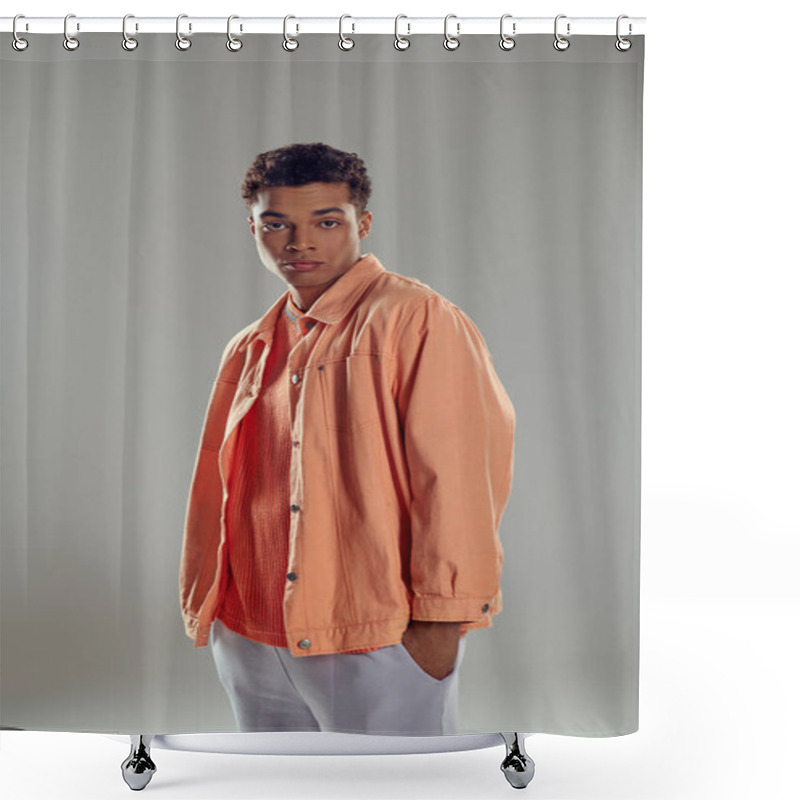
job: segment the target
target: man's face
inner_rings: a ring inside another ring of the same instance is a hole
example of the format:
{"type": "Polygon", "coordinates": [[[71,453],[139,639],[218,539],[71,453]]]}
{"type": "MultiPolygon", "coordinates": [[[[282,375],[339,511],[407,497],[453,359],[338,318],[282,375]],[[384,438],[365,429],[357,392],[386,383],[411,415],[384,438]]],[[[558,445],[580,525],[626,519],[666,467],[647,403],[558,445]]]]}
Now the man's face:
{"type": "Polygon", "coordinates": [[[349,186],[346,182],[336,183],[315,182],[301,186],[287,186],[262,189],[252,207],[249,223],[262,263],[290,286],[293,301],[306,311],[320,295],[361,258],[361,240],[370,232],[372,213],[366,210],[358,218],[355,206],[349,201],[349,186]]]}

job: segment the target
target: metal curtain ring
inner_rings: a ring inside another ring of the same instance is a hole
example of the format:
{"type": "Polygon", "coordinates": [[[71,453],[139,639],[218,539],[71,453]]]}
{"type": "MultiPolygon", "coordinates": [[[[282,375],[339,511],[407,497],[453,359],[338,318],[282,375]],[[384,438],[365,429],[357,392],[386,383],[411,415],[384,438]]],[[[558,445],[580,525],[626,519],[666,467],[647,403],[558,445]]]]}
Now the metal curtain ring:
{"type": "MultiPolygon", "coordinates": [[[[555,49],[559,51],[564,51],[569,47],[570,43],[567,39],[560,35],[558,31],[558,23],[560,19],[567,18],[567,15],[561,14],[556,16],[554,26],[555,37],[554,44],[555,49]]],[[[570,35],[570,24],[568,21],[567,26],[567,35],[570,35]]]]}
{"type": "Polygon", "coordinates": [[[12,46],[17,51],[22,51],[26,49],[29,43],[27,39],[21,38],[17,32],[17,20],[21,18],[25,18],[23,14],[18,14],[13,18],[12,29],[13,35],[12,46]]]}
{"type": "MultiPolygon", "coordinates": [[[[339,20],[339,40],[338,45],[340,49],[347,51],[352,50],[355,44],[354,40],[344,36],[343,31],[343,22],[345,18],[353,18],[348,14],[343,14],[339,20]]],[[[352,31],[354,32],[355,28],[355,24],[353,22],[352,31]]]]}
{"type": "MultiPolygon", "coordinates": [[[[628,15],[621,15],[617,18],[616,31],[617,40],[615,44],[616,49],[621,52],[627,52],[632,46],[632,42],[628,39],[622,37],[620,33],[620,23],[622,19],[628,19],[628,15]]],[[[632,30],[631,24],[629,22],[628,29],[629,27],[628,33],[631,34],[632,30]]]]}
{"type": "MultiPolygon", "coordinates": [[[[290,19],[297,19],[292,15],[288,15],[284,17],[283,32],[284,38],[282,45],[285,50],[290,51],[296,50],[299,46],[299,39],[288,36],[287,27],[287,21],[290,19]]],[[[296,30],[299,34],[299,25],[296,23],[296,30]]]]}
{"type": "MultiPolygon", "coordinates": [[[[176,40],[175,44],[176,48],[182,51],[188,50],[192,43],[191,40],[183,36],[180,31],[180,19],[188,17],[188,14],[179,14],[176,20],[176,40]]],[[[188,29],[191,31],[191,22],[188,29]]]]}
{"type": "Polygon", "coordinates": [[[449,51],[455,50],[459,47],[460,43],[458,36],[460,32],[460,23],[457,21],[456,30],[456,36],[452,36],[448,33],[447,26],[450,18],[456,18],[457,14],[449,14],[445,17],[444,24],[444,33],[445,37],[443,41],[443,46],[449,51]]]}
{"type": "MultiPolygon", "coordinates": [[[[394,47],[398,50],[406,50],[410,45],[410,39],[399,36],[398,26],[400,18],[407,18],[407,15],[402,14],[395,17],[395,36],[394,47]]],[[[406,35],[410,35],[410,23],[407,23],[408,30],[406,35]]]]}
{"type": "MultiPolygon", "coordinates": [[[[500,40],[499,45],[502,50],[506,51],[512,49],[515,45],[515,39],[504,33],[504,20],[513,16],[512,14],[503,14],[500,20],[500,40]]],[[[516,34],[516,25],[512,21],[512,34],[516,34]]]]}
{"type": "MultiPolygon", "coordinates": [[[[135,50],[139,43],[137,39],[128,35],[126,29],[127,20],[135,16],[131,14],[127,14],[123,17],[122,28],[122,32],[123,38],[121,44],[122,48],[128,51],[135,50]]],[[[138,25],[136,25],[136,29],[138,30],[138,25]]]]}
{"type": "MultiPolygon", "coordinates": [[[[236,52],[242,48],[243,44],[242,40],[232,36],[231,29],[231,20],[240,18],[237,15],[232,15],[228,17],[227,26],[227,39],[226,46],[229,51],[236,52]]],[[[240,32],[242,31],[242,27],[240,24],[240,32]]]]}
{"type": "MultiPolygon", "coordinates": [[[[68,32],[68,22],[69,18],[75,18],[75,14],[70,13],[65,16],[64,23],[64,37],[63,47],[69,51],[73,51],[79,47],[79,43],[78,39],[70,36],[68,32]]],[[[79,32],[79,24],[77,24],[77,29],[79,32]]]]}

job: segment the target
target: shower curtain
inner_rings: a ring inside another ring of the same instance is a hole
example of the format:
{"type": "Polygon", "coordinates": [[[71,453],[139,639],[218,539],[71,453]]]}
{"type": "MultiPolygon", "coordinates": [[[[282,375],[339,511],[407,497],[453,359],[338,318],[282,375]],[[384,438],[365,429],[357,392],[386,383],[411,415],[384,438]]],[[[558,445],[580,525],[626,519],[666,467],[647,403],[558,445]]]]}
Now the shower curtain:
{"type": "MultiPolygon", "coordinates": [[[[381,541],[397,572],[363,583],[361,573],[383,563],[368,543],[346,577],[351,594],[378,593],[401,573],[410,538],[421,548],[434,521],[444,532],[426,561],[457,598],[485,595],[487,604],[465,612],[456,700],[457,733],[524,731],[595,737],[625,735],[638,729],[643,35],[621,51],[613,34],[576,36],[562,51],[547,34],[518,36],[512,49],[498,47],[498,35],[465,35],[456,49],[444,48],[441,36],[421,35],[399,50],[388,35],[357,35],[350,50],[339,48],[336,34],[303,34],[295,51],[277,34],[246,36],[240,50],[226,49],[224,34],[193,34],[191,48],[177,49],[173,33],[146,34],[130,52],[115,33],[86,33],[72,52],[59,36],[30,36],[26,51],[0,46],[2,210],[2,441],[0,689],[2,727],[46,731],[193,733],[240,730],[210,650],[186,635],[179,590],[187,511],[209,424],[221,431],[229,417],[209,421],[224,355],[239,331],[266,317],[292,284],[265,266],[241,196],[245,173],[259,154],[296,144],[320,143],[362,159],[371,182],[371,226],[357,261],[425,305],[430,342],[441,347],[408,425],[408,438],[393,464],[407,466],[412,497],[385,480],[362,494],[332,467],[333,504],[353,507],[347,532],[291,527],[292,549],[333,536],[378,535],[358,528],[366,496],[388,511],[381,541]],[[415,508],[413,519],[393,512],[394,492],[415,508]],[[473,482],[437,488],[445,473],[473,482]],[[513,466],[508,444],[513,409],[513,466]]],[[[377,374],[363,362],[331,379],[346,400],[331,410],[327,431],[372,441],[389,422],[402,432],[403,394],[379,407],[352,408],[404,357],[394,354],[377,374]]],[[[355,272],[341,276],[340,303],[365,286],[355,272]]],[[[294,310],[323,328],[336,325],[293,296],[294,310]]],[[[386,316],[378,300],[362,308],[362,328],[386,316]]],[[[410,348],[423,317],[417,314],[395,346],[410,348]]],[[[244,392],[247,365],[229,379],[229,392],[244,392]]],[[[390,628],[374,646],[398,644],[398,630],[390,628]]],[[[295,642],[291,659],[321,659],[295,642]]],[[[433,600],[420,619],[437,620],[433,600]]],[[[252,410],[228,433],[239,436],[252,410]]]]}

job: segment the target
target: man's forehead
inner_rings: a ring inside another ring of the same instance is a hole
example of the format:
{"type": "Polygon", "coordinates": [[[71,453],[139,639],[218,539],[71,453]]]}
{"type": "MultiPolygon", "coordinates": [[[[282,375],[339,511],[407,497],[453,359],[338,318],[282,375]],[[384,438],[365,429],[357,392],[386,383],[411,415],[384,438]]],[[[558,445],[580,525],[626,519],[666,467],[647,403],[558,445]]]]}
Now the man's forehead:
{"type": "Polygon", "coordinates": [[[257,193],[259,204],[265,207],[275,207],[287,204],[302,206],[315,206],[321,202],[327,205],[340,205],[349,203],[349,187],[347,183],[330,183],[317,182],[296,186],[265,187],[257,193]]]}

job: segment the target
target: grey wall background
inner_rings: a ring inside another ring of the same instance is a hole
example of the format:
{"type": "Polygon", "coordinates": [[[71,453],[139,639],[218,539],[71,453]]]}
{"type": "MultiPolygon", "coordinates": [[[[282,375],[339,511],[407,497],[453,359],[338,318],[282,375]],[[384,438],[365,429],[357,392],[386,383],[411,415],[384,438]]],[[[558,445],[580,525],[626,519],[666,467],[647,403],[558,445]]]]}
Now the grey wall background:
{"type": "Polygon", "coordinates": [[[479,325],[518,413],[514,488],[502,523],[504,609],[491,629],[470,633],[460,682],[462,731],[518,730],[601,736],[632,732],[638,725],[638,655],[641,278],[641,121],[643,37],[628,54],[615,51],[612,37],[580,37],[564,54],[554,51],[551,36],[522,36],[512,52],[499,51],[496,36],[473,36],[450,54],[436,37],[422,37],[399,54],[386,36],[361,36],[353,52],[341,53],[329,35],[305,35],[297,53],[285,54],[276,36],[254,37],[239,54],[229,54],[216,36],[197,35],[189,52],[177,52],[172,34],[153,34],[132,54],[120,49],[118,34],[91,34],[76,53],[65,52],[58,37],[36,37],[25,55],[4,49],[0,57],[1,293],[2,471],[0,609],[0,720],[4,726],[44,730],[190,732],[237,730],[207,649],[197,650],[183,633],[177,602],[177,573],[185,500],[202,417],[221,349],[232,333],[262,314],[284,288],[258,261],[238,194],[240,178],[256,153],[293,141],[324,141],[363,156],[373,178],[373,234],[363,243],[392,271],[417,276],[463,308],[479,325]]]}

